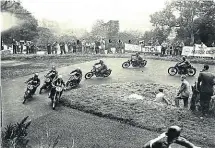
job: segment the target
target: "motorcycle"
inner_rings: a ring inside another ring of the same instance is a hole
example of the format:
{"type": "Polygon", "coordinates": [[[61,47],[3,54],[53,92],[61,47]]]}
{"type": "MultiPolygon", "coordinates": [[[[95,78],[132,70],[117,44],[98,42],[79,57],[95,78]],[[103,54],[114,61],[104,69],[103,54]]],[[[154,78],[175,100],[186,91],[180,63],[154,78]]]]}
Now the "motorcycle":
{"type": "Polygon", "coordinates": [[[52,109],[55,110],[56,105],[59,101],[60,99],[60,95],[63,90],[63,86],[56,86],[56,87],[55,91],[56,89],[54,96],[53,94],[53,98],[51,98],[52,102],[52,109]]]}
{"type": "Polygon", "coordinates": [[[137,56],[131,56],[131,59],[123,63],[122,66],[123,68],[127,68],[131,65],[134,67],[145,67],[147,63],[147,62],[148,61],[144,60],[139,63],[137,62],[136,57],[137,56]]]}
{"type": "Polygon", "coordinates": [[[194,68],[194,67],[190,65],[191,66],[187,67],[187,71],[185,72],[183,68],[180,68],[178,62],[174,67],[170,67],[168,70],[169,75],[173,76],[177,74],[177,73],[180,74],[188,74],[190,76],[194,76],[196,73],[196,68],[194,68]]]}
{"type": "Polygon", "coordinates": [[[111,69],[107,69],[104,73],[105,74],[102,74],[98,72],[96,67],[94,65],[93,68],[94,69],[90,70],[92,71],[85,74],[85,79],[89,79],[93,76],[95,75],[97,77],[107,77],[111,74],[112,70],[111,69]]]}
{"type": "Polygon", "coordinates": [[[23,105],[25,103],[28,98],[32,97],[32,92],[34,88],[34,85],[30,84],[27,85],[27,90],[25,91],[24,96],[23,105]]]}
{"type": "Polygon", "coordinates": [[[70,76],[70,77],[66,83],[66,87],[68,90],[69,87],[73,89],[74,88],[76,88],[79,84],[82,78],[82,76],[77,76],[77,74],[73,74],[71,75],[70,76]]]}

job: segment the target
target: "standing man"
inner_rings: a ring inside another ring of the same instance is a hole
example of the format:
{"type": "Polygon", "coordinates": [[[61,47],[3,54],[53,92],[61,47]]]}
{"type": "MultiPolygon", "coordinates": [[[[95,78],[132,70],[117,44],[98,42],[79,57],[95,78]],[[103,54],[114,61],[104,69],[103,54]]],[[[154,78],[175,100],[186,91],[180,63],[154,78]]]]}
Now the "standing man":
{"type": "Polygon", "coordinates": [[[17,47],[15,39],[14,38],[12,42],[13,48],[13,54],[16,54],[17,52],[17,47]]]}
{"type": "Polygon", "coordinates": [[[175,99],[175,104],[178,108],[179,106],[179,100],[183,100],[184,104],[184,108],[188,108],[188,101],[190,93],[190,87],[189,83],[186,79],[186,76],[184,75],[181,76],[181,80],[182,82],[181,87],[178,93],[176,98],[175,99]]]}
{"type": "Polygon", "coordinates": [[[82,54],[85,53],[86,49],[86,42],[84,38],[82,41],[82,54]]]}
{"type": "Polygon", "coordinates": [[[165,55],[166,51],[168,45],[167,44],[165,40],[161,45],[162,46],[161,49],[161,55],[165,55]]]}
{"type": "Polygon", "coordinates": [[[66,54],[65,47],[65,43],[64,42],[60,42],[59,46],[60,44],[61,56],[63,53],[66,54]]]}
{"type": "Polygon", "coordinates": [[[99,52],[100,43],[97,39],[95,42],[95,51],[97,55],[99,52]]]}
{"type": "Polygon", "coordinates": [[[47,53],[50,54],[51,54],[51,45],[52,44],[48,43],[47,48],[47,53]]]}
{"type": "Polygon", "coordinates": [[[76,41],[74,39],[72,42],[73,53],[76,53],[76,41]]]}
{"type": "Polygon", "coordinates": [[[29,54],[30,46],[29,41],[26,41],[26,45],[25,43],[26,49],[26,54],[29,54]]]}
{"type": "Polygon", "coordinates": [[[53,54],[57,54],[58,45],[57,47],[58,44],[57,41],[53,43],[52,55],[53,54]]]}
{"type": "Polygon", "coordinates": [[[104,38],[102,38],[101,43],[101,49],[103,54],[105,51],[105,46],[106,42],[105,42],[104,38]]]}
{"type": "Polygon", "coordinates": [[[184,46],[184,42],[182,40],[181,43],[179,45],[180,49],[179,47],[179,55],[182,55],[182,51],[184,46]]]}
{"type": "Polygon", "coordinates": [[[209,65],[204,65],[204,67],[202,71],[201,71],[199,75],[198,80],[197,86],[200,93],[200,103],[203,115],[206,115],[209,111],[209,106],[211,99],[211,98],[213,95],[213,87],[215,84],[215,75],[208,71],[209,69],[209,65]]]}

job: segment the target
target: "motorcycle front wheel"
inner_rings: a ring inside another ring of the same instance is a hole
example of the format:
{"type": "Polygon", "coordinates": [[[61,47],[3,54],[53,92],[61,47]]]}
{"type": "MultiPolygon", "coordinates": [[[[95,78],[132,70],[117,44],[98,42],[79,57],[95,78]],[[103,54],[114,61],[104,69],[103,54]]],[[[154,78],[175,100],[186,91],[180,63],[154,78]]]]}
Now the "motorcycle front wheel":
{"type": "Polygon", "coordinates": [[[188,75],[190,76],[194,76],[196,73],[196,69],[192,67],[193,68],[189,68],[188,71],[188,75]]]}
{"type": "Polygon", "coordinates": [[[93,72],[89,72],[85,74],[85,79],[89,79],[93,76],[93,72]]]}
{"type": "Polygon", "coordinates": [[[170,67],[168,70],[169,75],[173,76],[177,74],[178,72],[177,68],[173,67],[170,67]]]}
{"type": "Polygon", "coordinates": [[[147,63],[147,61],[145,60],[141,63],[141,67],[145,67],[147,63]]]}
{"type": "Polygon", "coordinates": [[[25,93],[24,95],[24,99],[22,103],[25,104],[26,100],[27,100],[28,94],[25,93]]]}
{"type": "Polygon", "coordinates": [[[128,68],[130,66],[130,62],[124,62],[122,65],[123,68],[128,68]]]}

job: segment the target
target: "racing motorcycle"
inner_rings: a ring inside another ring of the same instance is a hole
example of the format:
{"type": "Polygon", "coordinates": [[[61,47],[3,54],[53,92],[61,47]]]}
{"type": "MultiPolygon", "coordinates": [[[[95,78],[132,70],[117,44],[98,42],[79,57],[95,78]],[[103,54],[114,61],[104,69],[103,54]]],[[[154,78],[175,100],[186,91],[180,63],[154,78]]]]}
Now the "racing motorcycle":
{"type": "Polygon", "coordinates": [[[169,75],[173,76],[177,74],[177,73],[180,74],[188,74],[190,76],[194,76],[196,73],[196,68],[195,68],[191,65],[190,64],[187,68],[187,71],[186,71],[182,68],[180,68],[178,62],[174,67],[170,67],[168,70],[169,75]]]}
{"type": "Polygon", "coordinates": [[[123,68],[127,68],[131,65],[134,67],[145,67],[147,63],[147,62],[148,61],[144,60],[139,63],[137,61],[135,58],[137,57],[135,56],[131,56],[131,59],[123,63],[122,66],[123,68]]]}
{"type": "Polygon", "coordinates": [[[83,77],[79,74],[77,77],[77,73],[75,73],[71,75],[70,73],[70,76],[67,82],[66,81],[66,86],[67,90],[68,88],[72,88],[72,89],[77,87],[79,84],[82,78],[83,77]]]}
{"type": "Polygon", "coordinates": [[[32,97],[32,92],[34,88],[34,85],[31,84],[29,83],[28,82],[27,89],[24,94],[24,96],[23,105],[25,103],[27,99],[32,97]]]}
{"type": "Polygon", "coordinates": [[[96,66],[93,66],[93,69],[91,70],[92,71],[85,74],[85,79],[89,79],[93,76],[95,75],[97,77],[107,77],[111,74],[112,70],[111,69],[107,69],[104,73],[105,74],[102,74],[98,72],[97,73],[97,69],[96,66]]]}
{"type": "Polygon", "coordinates": [[[55,110],[55,108],[60,99],[60,95],[63,90],[64,90],[63,86],[56,86],[55,93],[51,98],[52,104],[52,109],[55,110]]]}
{"type": "MultiPolygon", "coordinates": [[[[40,89],[39,94],[41,94],[43,89],[48,90],[52,89],[51,88],[52,83],[53,79],[51,76],[55,74],[53,73],[51,73],[48,75],[43,76],[45,77],[45,79],[44,83],[40,89]]],[[[56,77],[55,75],[54,80],[56,77]]]]}

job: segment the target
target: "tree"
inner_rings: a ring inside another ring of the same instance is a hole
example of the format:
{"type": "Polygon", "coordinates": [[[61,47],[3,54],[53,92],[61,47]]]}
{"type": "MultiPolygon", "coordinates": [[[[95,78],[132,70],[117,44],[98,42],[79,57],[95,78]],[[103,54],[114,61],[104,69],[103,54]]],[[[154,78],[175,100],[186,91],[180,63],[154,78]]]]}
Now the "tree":
{"type": "Polygon", "coordinates": [[[205,43],[214,38],[212,34],[207,34],[210,32],[209,31],[213,30],[215,13],[214,1],[210,1],[196,0],[192,1],[180,0],[174,0],[171,2],[166,4],[166,6],[163,10],[159,12],[155,12],[155,13],[151,15],[151,23],[156,27],[166,27],[164,28],[178,27],[177,34],[177,38],[181,40],[185,40],[190,45],[194,45],[195,41],[205,39],[205,43]],[[179,18],[175,18],[174,15],[175,12],[179,14],[179,18]],[[207,39],[204,38],[206,37],[207,39]]]}
{"type": "Polygon", "coordinates": [[[18,4],[20,5],[12,4],[17,2],[10,2],[10,5],[6,7],[5,5],[8,5],[5,0],[4,4],[1,4],[2,7],[4,7],[4,11],[10,13],[11,13],[11,15],[17,18],[19,22],[19,25],[16,26],[11,28],[8,30],[2,32],[2,38],[3,38],[5,43],[8,44],[10,44],[13,38],[17,40],[33,40],[38,34],[37,26],[38,26],[37,20],[31,15],[31,13],[21,6],[21,3],[18,4]]]}

